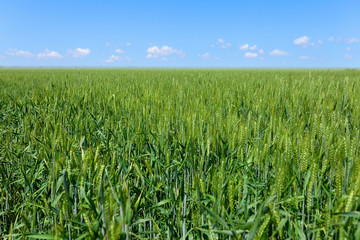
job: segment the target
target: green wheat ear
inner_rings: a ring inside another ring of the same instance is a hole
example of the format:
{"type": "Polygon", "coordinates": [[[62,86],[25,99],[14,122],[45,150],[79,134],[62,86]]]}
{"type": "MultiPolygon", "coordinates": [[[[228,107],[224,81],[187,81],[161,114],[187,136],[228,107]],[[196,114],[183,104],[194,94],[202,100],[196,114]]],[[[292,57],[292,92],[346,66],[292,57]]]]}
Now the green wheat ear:
{"type": "Polygon", "coordinates": [[[360,87],[358,70],[279,70],[193,69],[189,70],[127,69],[9,69],[1,68],[0,76],[0,238],[12,239],[247,239],[252,236],[256,239],[356,239],[360,234],[359,202],[360,184],[359,141],[360,137],[360,87]]]}

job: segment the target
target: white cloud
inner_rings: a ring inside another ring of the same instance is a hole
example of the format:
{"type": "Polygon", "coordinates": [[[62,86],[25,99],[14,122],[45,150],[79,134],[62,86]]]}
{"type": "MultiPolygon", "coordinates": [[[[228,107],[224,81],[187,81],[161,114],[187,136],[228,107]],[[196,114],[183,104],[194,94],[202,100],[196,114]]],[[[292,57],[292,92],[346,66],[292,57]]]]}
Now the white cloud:
{"type": "MultiPolygon", "coordinates": [[[[225,42],[225,40],[220,38],[220,39],[217,40],[216,44],[219,45],[220,45],[220,47],[225,49],[231,47],[232,45],[231,43],[225,42]]],[[[216,46],[212,44],[211,47],[215,46],[214,47],[216,46]]]]}
{"type": "Polygon", "coordinates": [[[124,54],[125,53],[124,50],[123,50],[119,48],[114,50],[116,51],[115,52],[119,54],[124,54]]]}
{"type": "MultiPolygon", "coordinates": [[[[107,47],[111,47],[112,49],[116,48],[115,49],[119,47],[117,46],[124,46],[128,47],[132,45],[132,43],[130,42],[124,42],[126,43],[122,42],[118,44],[120,45],[116,45],[109,42],[106,42],[105,45],[107,47]]],[[[149,45],[153,45],[151,42],[149,45]]]]}
{"type": "MultiPolygon", "coordinates": [[[[305,48],[309,46],[311,46],[317,48],[324,43],[323,42],[323,41],[319,39],[315,44],[315,42],[311,42],[309,37],[307,36],[303,36],[298,38],[293,41],[294,44],[299,45],[305,48]]],[[[334,39],[335,38],[331,37],[327,40],[332,41],[334,41],[334,39]]]]}
{"type": "Polygon", "coordinates": [[[212,56],[212,55],[208,53],[203,53],[205,54],[200,54],[198,55],[201,59],[206,60],[216,60],[219,58],[216,56],[212,56]]]}
{"type": "Polygon", "coordinates": [[[264,50],[260,49],[258,51],[259,54],[264,54],[264,50]]]}
{"type": "Polygon", "coordinates": [[[352,59],[354,57],[348,54],[345,54],[344,57],[346,59],[352,59]]]}
{"type": "Polygon", "coordinates": [[[209,53],[205,53],[203,54],[199,54],[199,57],[205,60],[211,59],[211,55],[209,53]]]}
{"type": "Polygon", "coordinates": [[[161,47],[155,46],[149,47],[147,50],[147,54],[146,58],[157,58],[160,56],[162,57],[171,55],[175,54],[181,57],[185,57],[185,55],[182,50],[175,49],[169,46],[165,45],[161,47]]]}
{"type": "Polygon", "coordinates": [[[226,43],[222,45],[222,46],[220,47],[225,49],[230,47],[233,45],[230,43],[226,43]]]}
{"type": "Polygon", "coordinates": [[[105,60],[106,63],[112,63],[116,61],[129,61],[133,60],[131,58],[127,56],[123,57],[120,57],[115,55],[111,55],[108,59],[105,60]]]}
{"type": "Polygon", "coordinates": [[[21,50],[13,49],[9,49],[6,53],[7,55],[14,56],[29,57],[33,56],[29,51],[21,50]]]}
{"type": "Polygon", "coordinates": [[[246,58],[257,58],[258,56],[258,54],[257,53],[247,52],[246,52],[244,56],[246,58]]]}
{"type": "Polygon", "coordinates": [[[115,62],[113,61],[117,61],[121,58],[118,56],[112,55],[106,60],[105,61],[105,62],[110,63],[115,62]]]}
{"type": "Polygon", "coordinates": [[[310,42],[307,44],[301,46],[305,47],[310,46],[317,48],[320,47],[323,43],[323,41],[319,39],[316,43],[314,42],[310,42]]]}
{"type": "Polygon", "coordinates": [[[311,45],[310,40],[310,38],[306,36],[301,36],[303,37],[300,37],[294,40],[293,43],[297,45],[301,45],[301,46],[305,47],[309,45],[311,45]]]}
{"type": "Polygon", "coordinates": [[[355,38],[353,38],[345,40],[346,43],[354,43],[359,42],[359,39],[355,38]]]}
{"type": "Polygon", "coordinates": [[[336,37],[329,37],[328,40],[330,42],[335,42],[333,41],[339,42],[352,43],[356,43],[360,41],[359,39],[355,38],[344,39],[339,37],[335,38],[336,37]]]}
{"type": "Polygon", "coordinates": [[[75,48],[77,49],[71,50],[68,51],[70,55],[71,54],[74,58],[83,57],[89,55],[91,51],[90,50],[89,48],[84,49],[80,48],[75,48]]]}
{"type": "Polygon", "coordinates": [[[282,56],[289,55],[289,54],[288,52],[277,49],[275,49],[269,53],[269,55],[274,56],[282,56]]]}
{"type": "Polygon", "coordinates": [[[62,55],[57,52],[48,50],[47,48],[44,52],[40,53],[39,52],[37,56],[40,58],[46,58],[44,59],[51,58],[62,58],[62,55]]]}
{"type": "Polygon", "coordinates": [[[247,50],[249,48],[249,44],[245,44],[238,47],[240,48],[238,49],[243,50],[247,50]]]}
{"type": "Polygon", "coordinates": [[[318,47],[323,44],[323,41],[319,39],[317,42],[316,47],[318,47]]]}
{"type": "Polygon", "coordinates": [[[241,50],[248,50],[248,49],[253,51],[257,49],[257,45],[250,46],[249,44],[243,44],[245,45],[240,45],[239,48],[241,50]]]}
{"type": "Polygon", "coordinates": [[[256,47],[258,46],[254,45],[248,48],[251,50],[256,50],[258,48],[256,47]]]}
{"type": "Polygon", "coordinates": [[[316,58],[307,56],[300,56],[299,59],[302,60],[306,61],[307,60],[312,60],[310,61],[316,60],[316,58]]]}
{"type": "Polygon", "coordinates": [[[351,49],[352,48],[348,47],[347,46],[346,51],[351,51],[351,49]]]}

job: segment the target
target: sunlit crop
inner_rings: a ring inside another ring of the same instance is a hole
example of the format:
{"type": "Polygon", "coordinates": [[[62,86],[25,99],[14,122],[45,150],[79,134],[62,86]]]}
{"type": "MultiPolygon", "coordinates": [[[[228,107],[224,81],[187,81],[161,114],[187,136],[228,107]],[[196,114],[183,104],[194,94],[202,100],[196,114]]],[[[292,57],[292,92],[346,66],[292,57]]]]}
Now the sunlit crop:
{"type": "Polygon", "coordinates": [[[360,181],[360,72],[353,70],[150,70],[1,69],[0,74],[0,238],[19,239],[267,239],[360,239],[359,203],[360,181]]]}

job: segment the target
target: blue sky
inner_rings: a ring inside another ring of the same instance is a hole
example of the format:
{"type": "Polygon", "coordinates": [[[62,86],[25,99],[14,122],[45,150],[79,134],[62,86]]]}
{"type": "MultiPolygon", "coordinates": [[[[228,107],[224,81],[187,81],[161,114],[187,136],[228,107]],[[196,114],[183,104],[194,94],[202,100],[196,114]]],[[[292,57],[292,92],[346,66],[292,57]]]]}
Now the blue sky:
{"type": "Polygon", "coordinates": [[[266,1],[262,0],[244,1],[142,1],[138,0],[128,1],[56,1],[30,0],[6,1],[0,0],[0,66],[45,66],[94,67],[258,67],[291,67],[358,68],[360,64],[360,1],[353,0],[285,1],[266,1]]]}

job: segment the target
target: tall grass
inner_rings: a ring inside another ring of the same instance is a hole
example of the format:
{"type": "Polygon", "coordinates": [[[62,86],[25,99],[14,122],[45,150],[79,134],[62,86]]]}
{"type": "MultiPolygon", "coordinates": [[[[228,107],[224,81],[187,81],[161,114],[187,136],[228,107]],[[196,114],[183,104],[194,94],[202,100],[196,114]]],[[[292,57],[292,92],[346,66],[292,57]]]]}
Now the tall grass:
{"type": "Polygon", "coordinates": [[[360,177],[359,145],[360,141],[360,71],[288,70],[69,70],[49,69],[39,70],[1,69],[0,74],[0,237],[12,239],[284,239],[360,239],[359,203],[360,177]]]}

